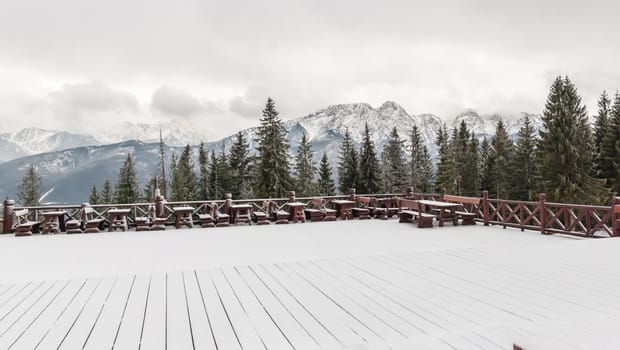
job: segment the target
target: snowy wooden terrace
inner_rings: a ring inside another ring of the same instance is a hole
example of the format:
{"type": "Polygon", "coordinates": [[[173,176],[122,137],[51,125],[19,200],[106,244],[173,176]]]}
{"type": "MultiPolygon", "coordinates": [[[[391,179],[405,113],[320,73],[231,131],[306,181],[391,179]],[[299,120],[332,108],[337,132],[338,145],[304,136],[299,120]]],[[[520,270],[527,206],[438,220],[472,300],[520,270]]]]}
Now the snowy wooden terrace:
{"type": "Polygon", "coordinates": [[[308,223],[304,224],[173,230],[153,232],[116,232],[85,235],[37,235],[20,240],[8,234],[0,237],[0,349],[15,349],[333,349],[511,349],[515,341],[530,349],[619,348],[620,340],[617,329],[620,316],[619,239],[587,239],[482,225],[421,229],[394,219],[308,223]]]}

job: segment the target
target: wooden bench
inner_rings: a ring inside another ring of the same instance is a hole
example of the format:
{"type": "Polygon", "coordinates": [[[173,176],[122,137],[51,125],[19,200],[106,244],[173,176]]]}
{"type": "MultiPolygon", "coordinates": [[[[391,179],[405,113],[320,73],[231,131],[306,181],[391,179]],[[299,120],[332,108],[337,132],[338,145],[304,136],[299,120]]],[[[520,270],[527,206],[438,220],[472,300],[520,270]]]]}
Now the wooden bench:
{"type": "Polygon", "coordinates": [[[360,220],[365,219],[369,219],[372,214],[371,209],[375,210],[372,206],[373,198],[369,197],[364,197],[360,196],[355,198],[355,200],[357,207],[352,207],[352,213],[354,217],[358,217],[360,220]]]}
{"type": "Polygon", "coordinates": [[[15,236],[31,236],[33,228],[40,224],[36,221],[30,221],[28,217],[30,213],[28,209],[22,209],[14,212],[16,218],[16,222],[15,227],[16,231],[15,236]]]}
{"type": "Polygon", "coordinates": [[[135,217],[135,220],[134,220],[136,227],[136,231],[149,231],[150,229],[149,222],[149,218],[146,216],[142,216],[140,217],[135,217]]]}
{"type": "Polygon", "coordinates": [[[254,222],[258,225],[266,225],[270,224],[269,217],[269,201],[263,201],[262,206],[257,208],[259,209],[253,211],[253,216],[254,222]]]}
{"type": "Polygon", "coordinates": [[[82,211],[82,221],[85,227],[84,233],[98,233],[102,227],[104,219],[99,217],[97,212],[91,207],[85,207],[82,211]]]}
{"type": "Polygon", "coordinates": [[[204,208],[204,212],[200,214],[198,214],[199,221],[202,228],[211,228],[216,226],[214,222],[214,210],[217,204],[213,203],[209,203],[211,204],[205,204],[204,208]]]}
{"type": "Polygon", "coordinates": [[[414,223],[417,219],[419,229],[420,228],[433,227],[433,220],[436,218],[434,214],[425,213],[421,210],[420,205],[417,200],[403,199],[398,199],[399,207],[399,222],[403,223],[404,222],[414,223]]]}
{"type": "Polygon", "coordinates": [[[218,205],[218,204],[214,202],[213,216],[215,223],[216,227],[222,227],[229,226],[230,222],[230,214],[224,212],[220,210],[223,205],[218,205]]]}
{"type": "Polygon", "coordinates": [[[325,202],[323,198],[312,198],[304,210],[305,215],[306,219],[312,222],[320,221],[324,221],[325,217],[325,212],[323,211],[324,203],[325,202]]]}
{"type": "Polygon", "coordinates": [[[454,213],[462,220],[461,225],[475,225],[475,219],[477,216],[477,211],[480,204],[481,198],[449,195],[444,195],[442,199],[443,201],[448,202],[457,203],[461,204],[461,208],[454,213]],[[466,210],[466,206],[469,206],[470,210],[466,210]]]}
{"type": "Polygon", "coordinates": [[[269,204],[270,212],[272,216],[272,220],[277,224],[288,224],[289,222],[289,217],[290,213],[281,209],[276,202],[270,200],[269,204]]]}

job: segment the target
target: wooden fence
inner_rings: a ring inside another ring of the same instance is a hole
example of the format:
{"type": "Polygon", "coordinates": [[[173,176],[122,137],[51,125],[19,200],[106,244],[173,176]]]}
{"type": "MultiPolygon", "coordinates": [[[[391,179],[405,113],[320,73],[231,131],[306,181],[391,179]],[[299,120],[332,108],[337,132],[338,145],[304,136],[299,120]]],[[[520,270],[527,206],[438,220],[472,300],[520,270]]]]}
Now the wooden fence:
{"type": "MultiPolygon", "coordinates": [[[[479,199],[479,205],[465,205],[465,210],[476,213],[476,221],[488,225],[494,225],[539,231],[543,234],[552,234],[556,233],[588,237],[607,237],[620,236],[620,197],[613,198],[611,206],[598,206],[556,203],[546,202],[544,193],[539,196],[539,201],[518,201],[489,198],[486,190],[479,199]]],[[[222,200],[168,202],[160,195],[154,202],[146,203],[116,204],[102,204],[92,205],[97,216],[109,224],[108,213],[109,209],[130,209],[128,220],[130,226],[135,226],[135,217],[146,216],[150,207],[155,205],[157,217],[166,217],[166,225],[173,225],[175,220],[173,207],[188,206],[193,208],[193,216],[206,212],[208,206],[214,203],[225,208],[236,203],[249,203],[256,209],[263,208],[263,201],[271,201],[282,207],[285,203],[293,201],[308,203],[313,197],[295,198],[295,191],[290,191],[288,198],[233,199],[229,194],[222,200]]],[[[21,209],[30,209],[33,221],[40,221],[43,212],[53,210],[65,210],[68,218],[79,220],[81,211],[87,203],[79,205],[54,205],[30,207],[14,206],[13,201],[6,199],[4,203],[2,232],[9,233],[13,231],[13,211],[21,209]]],[[[418,199],[443,200],[444,193],[414,193],[412,188],[407,188],[404,193],[368,194],[363,195],[379,198],[402,197],[418,199]]],[[[356,195],[355,189],[351,189],[349,195],[324,196],[328,206],[333,200],[346,199],[354,200],[356,195]]]]}

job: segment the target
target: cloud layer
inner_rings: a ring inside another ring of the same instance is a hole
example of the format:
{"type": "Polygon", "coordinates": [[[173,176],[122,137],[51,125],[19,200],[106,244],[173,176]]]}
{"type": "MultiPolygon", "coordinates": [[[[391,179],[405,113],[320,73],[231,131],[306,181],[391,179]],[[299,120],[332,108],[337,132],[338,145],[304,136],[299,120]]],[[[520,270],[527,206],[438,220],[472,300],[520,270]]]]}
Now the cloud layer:
{"type": "Polygon", "coordinates": [[[334,103],[368,102],[376,106],[386,100],[398,100],[411,114],[435,113],[448,119],[466,107],[485,112],[541,112],[550,83],[557,74],[568,74],[576,83],[591,113],[595,113],[597,97],[603,89],[614,91],[620,87],[620,47],[615,15],[620,8],[616,1],[537,1],[501,2],[488,0],[460,1],[456,0],[430,1],[387,0],[383,2],[337,1],[213,1],[187,0],[175,3],[140,0],[128,2],[119,0],[100,2],[65,0],[51,1],[3,1],[0,17],[0,120],[14,120],[9,129],[38,124],[43,126],[84,129],[101,124],[92,122],[122,120],[153,121],[178,118],[200,121],[212,137],[223,136],[240,128],[256,125],[266,97],[273,96],[284,119],[297,117],[334,103]]]}

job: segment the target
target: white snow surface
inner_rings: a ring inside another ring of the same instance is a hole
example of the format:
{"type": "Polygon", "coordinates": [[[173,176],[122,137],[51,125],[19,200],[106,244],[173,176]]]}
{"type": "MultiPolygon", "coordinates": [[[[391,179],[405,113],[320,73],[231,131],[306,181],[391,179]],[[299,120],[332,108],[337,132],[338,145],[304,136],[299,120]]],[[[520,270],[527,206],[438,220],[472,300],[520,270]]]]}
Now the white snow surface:
{"type": "Polygon", "coordinates": [[[422,229],[392,220],[351,221],[261,226],[240,226],[205,229],[172,229],[156,232],[128,232],[20,237],[0,236],[0,348],[51,348],[137,348],[138,343],[147,348],[205,348],[234,349],[239,348],[354,349],[511,349],[514,341],[528,349],[615,349],[620,347],[617,325],[620,318],[620,280],[618,276],[620,239],[589,240],[479,225],[422,229]]]}

